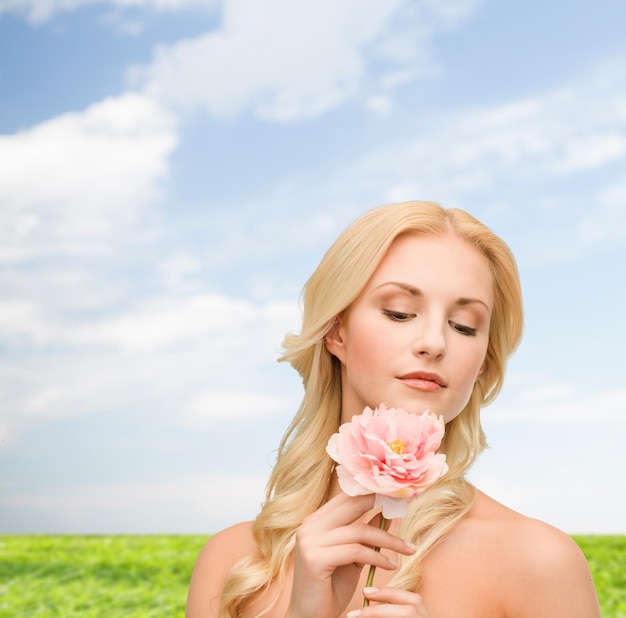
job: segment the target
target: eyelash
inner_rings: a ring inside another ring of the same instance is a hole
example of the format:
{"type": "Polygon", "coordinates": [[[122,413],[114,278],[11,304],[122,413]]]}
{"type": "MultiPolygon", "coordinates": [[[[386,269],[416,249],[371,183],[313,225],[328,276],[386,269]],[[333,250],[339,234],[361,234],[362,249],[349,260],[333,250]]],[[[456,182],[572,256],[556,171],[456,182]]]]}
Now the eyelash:
{"type": "Polygon", "coordinates": [[[383,310],[383,314],[393,320],[399,322],[403,322],[415,316],[415,314],[406,313],[386,310],[383,310]]]}
{"type": "Polygon", "coordinates": [[[462,325],[452,321],[448,323],[458,332],[463,335],[470,336],[476,336],[477,332],[477,329],[462,325]]]}
{"type": "MultiPolygon", "coordinates": [[[[416,316],[416,314],[405,313],[387,310],[383,310],[383,314],[394,321],[399,322],[404,322],[416,316]]],[[[466,336],[476,336],[477,332],[477,329],[462,325],[452,321],[449,321],[450,326],[459,333],[466,336]]]]}

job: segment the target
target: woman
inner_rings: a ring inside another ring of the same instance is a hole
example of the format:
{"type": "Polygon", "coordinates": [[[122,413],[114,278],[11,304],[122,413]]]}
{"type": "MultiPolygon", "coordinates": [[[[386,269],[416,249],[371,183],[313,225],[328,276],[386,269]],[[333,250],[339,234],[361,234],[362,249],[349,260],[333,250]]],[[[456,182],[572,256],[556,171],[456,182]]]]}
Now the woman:
{"type": "Polygon", "coordinates": [[[522,329],[522,304],[519,277],[513,256],[501,240],[468,213],[424,202],[410,202],[376,208],[356,220],[334,243],[304,288],[302,333],[286,336],[284,358],[303,376],[304,401],[282,440],[264,504],[256,521],[239,524],[215,535],[201,551],[192,577],[187,606],[187,618],[241,617],[310,618],[362,617],[453,618],[527,617],[538,618],[592,618],[600,616],[594,586],[583,554],[567,535],[541,522],[524,517],[489,498],[468,483],[464,476],[486,445],[479,417],[480,408],[494,399],[502,385],[506,361],[519,342],[522,329]],[[373,496],[348,497],[341,492],[326,445],[331,435],[354,415],[383,404],[417,413],[427,410],[444,416],[446,431],[442,447],[450,471],[411,504],[408,515],[381,531],[373,496]],[[365,588],[366,564],[377,566],[375,585],[365,588]],[[371,603],[363,608],[363,596],[371,603]]]}

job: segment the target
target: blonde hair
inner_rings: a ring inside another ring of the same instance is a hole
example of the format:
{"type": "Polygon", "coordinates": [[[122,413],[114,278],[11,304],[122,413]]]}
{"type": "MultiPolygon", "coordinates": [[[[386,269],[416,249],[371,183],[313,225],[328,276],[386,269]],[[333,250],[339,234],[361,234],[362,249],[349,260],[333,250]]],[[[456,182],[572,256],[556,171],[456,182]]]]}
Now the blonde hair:
{"type": "Polygon", "coordinates": [[[341,379],[339,361],[326,350],[324,339],[339,314],[350,306],[365,286],[395,239],[402,234],[438,235],[452,233],[476,247],[487,259],[493,276],[494,300],[484,369],[463,411],[447,425],[442,451],[446,453],[449,471],[445,477],[416,500],[401,525],[401,535],[418,546],[417,554],[404,560],[391,585],[411,590],[420,589],[421,563],[425,555],[470,509],[473,498],[464,475],[487,445],[480,421],[480,408],[493,400],[501,389],[507,360],[520,341],[523,319],[520,281],[515,261],[506,244],[479,221],[462,210],[443,208],[435,203],[414,201],[379,207],[364,214],[350,225],[329,249],[303,289],[301,333],[287,335],[284,340],[284,354],[280,360],[290,362],[303,378],[304,397],[279,446],[276,463],[268,483],[266,500],[252,527],[259,551],[232,568],[221,599],[220,618],[235,618],[251,595],[262,594],[276,578],[283,578],[294,546],[296,530],[304,518],[326,502],[334,464],[324,451],[329,438],[339,427],[341,415],[341,379]]]}

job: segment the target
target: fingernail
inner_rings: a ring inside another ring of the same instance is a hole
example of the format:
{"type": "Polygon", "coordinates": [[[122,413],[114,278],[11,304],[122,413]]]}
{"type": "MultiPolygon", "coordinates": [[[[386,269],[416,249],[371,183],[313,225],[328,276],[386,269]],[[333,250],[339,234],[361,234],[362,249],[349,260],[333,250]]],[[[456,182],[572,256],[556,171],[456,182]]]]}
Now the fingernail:
{"type": "Polygon", "coordinates": [[[398,566],[397,562],[395,560],[388,557],[388,561],[392,566],[393,568],[397,568],[398,566]]]}
{"type": "Polygon", "coordinates": [[[365,587],[363,591],[365,595],[371,594],[375,594],[379,592],[379,589],[375,587],[365,587]]]}
{"type": "Polygon", "coordinates": [[[346,614],[346,618],[356,618],[361,615],[362,611],[358,609],[350,611],[346,614]]]}
{"type": "Polygon", "coordinates": [[[406,547],[411,551],[413,552],[417,551],[417,546],[410,542],[405,542],[406,547]]]}

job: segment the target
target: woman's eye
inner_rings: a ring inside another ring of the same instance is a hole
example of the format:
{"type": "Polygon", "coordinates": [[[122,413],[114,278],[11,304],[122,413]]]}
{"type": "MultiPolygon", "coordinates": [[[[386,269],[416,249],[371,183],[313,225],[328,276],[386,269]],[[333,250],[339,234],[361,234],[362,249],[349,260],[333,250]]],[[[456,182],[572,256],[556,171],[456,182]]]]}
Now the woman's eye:
{"type": "Polygon", "coordinates": [[[471,336],[475,336],[477,332],[477,329],[462,325],[452,321],[449,322],[453,329],[460,333],[464,335],[471,336]]]}
{"type": "Polygon", "coordinates": [[[415,314],[406,313],[402,312],[387,310],[383,310],[383,314],[395,321],[403,322],[415,317],[415,314]]]}

